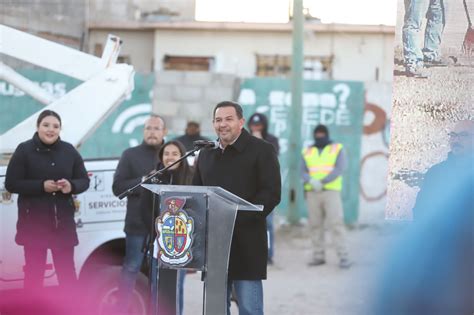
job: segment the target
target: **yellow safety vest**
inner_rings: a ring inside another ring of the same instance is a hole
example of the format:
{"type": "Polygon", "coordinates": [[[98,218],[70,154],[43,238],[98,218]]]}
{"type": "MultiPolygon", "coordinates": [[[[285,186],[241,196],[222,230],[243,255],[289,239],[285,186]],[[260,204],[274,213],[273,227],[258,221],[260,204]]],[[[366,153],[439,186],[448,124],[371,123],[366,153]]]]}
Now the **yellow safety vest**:
{"type": "MultiPolygon", "coordinates": [[[[325,146],[320,154],[318,148],[313,146],[303,150],[303,155],[307,168],[308,168],[310,177],[320,180],[326,177],[334,168],[336,163],[337,157],[339,153],[343,147],[342,144],[336,143],[325,146]]],[[[342,176],[339,176],[332,181],[323,185],[323,189],[328,190],[342,191],[342,176]]],[[[311,191],[312,187],[308,182],[305,186],[305,191],[311,191]]]]}

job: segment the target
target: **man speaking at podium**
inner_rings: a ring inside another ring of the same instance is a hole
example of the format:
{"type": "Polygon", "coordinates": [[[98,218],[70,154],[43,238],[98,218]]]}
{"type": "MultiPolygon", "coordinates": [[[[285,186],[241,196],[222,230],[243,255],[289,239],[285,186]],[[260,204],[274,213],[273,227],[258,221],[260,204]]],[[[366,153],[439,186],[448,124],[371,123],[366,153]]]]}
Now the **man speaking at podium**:
{"type": "Polygon", "coordinates": [[[239,307],[239,315],[263,315],[263,294],[262,279],[266,279],[267,256],[268,252],[266,226],[266,216],[280,203],[281,190],[280,166],[274,148],[270,143],[252,136],[243,128],[245,122],[242,108],[237,102],[225,101],[215,105],[213,117],[213,125],[218,138],[218,147],[201,150],[197,162],[193,181],[193,185],[219,186],[252,203],[265,206],[263,212],[238,212],[234,228],[228,271],[228,292],[227,296],[228,314],[230,314],[230,296],[233,285],[236,293],[239,307]]]}

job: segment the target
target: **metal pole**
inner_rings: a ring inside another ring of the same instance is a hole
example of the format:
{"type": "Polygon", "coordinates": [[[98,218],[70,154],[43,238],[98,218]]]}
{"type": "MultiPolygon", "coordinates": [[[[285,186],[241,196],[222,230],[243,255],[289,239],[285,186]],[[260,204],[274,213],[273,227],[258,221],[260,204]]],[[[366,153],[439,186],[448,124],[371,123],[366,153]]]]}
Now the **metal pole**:
{"type": "Polygon", "coordinates": [[[301,137],[302,115],[303,72],[303,31],[304,27],[303,8],[303,0],[293,0],[293,38],[292,61],[292,71],[291,90],[292,100],[289,121],[290,130],[289,141],[289,171],[288,175],[289,183],[289,196],[288,221],[293,224],[298,223],[300,218],[299,211],[301,208],[302,195],[301,166],[301,157],[302,145],[301,137]]]}

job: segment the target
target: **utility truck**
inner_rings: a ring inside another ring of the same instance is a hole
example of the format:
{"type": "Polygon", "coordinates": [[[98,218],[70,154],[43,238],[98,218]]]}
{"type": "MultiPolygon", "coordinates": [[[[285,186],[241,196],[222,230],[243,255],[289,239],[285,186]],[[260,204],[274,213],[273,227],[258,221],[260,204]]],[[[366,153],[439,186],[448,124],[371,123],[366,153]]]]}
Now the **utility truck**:
{"type": "MultiPolygon", "coordinates": [[[[122,42],[117,36],[109,35],[101,58],[22,32],[0,24],[0,53],[83,81],[79,86],[57,99],[7,65],[0,62],[0,79],[14,85],[44,105],[44,109],[52,109],[60,114],[64,128],[60,135],[62,139],[73,144],[78,148],[100,124],[133,90],[134,70],[130,65],[116,63],[122,42]]],[[[80,281],[87,282],[88,292],[105,306],[114,298],[125,249],[124,234],[123,230],[127,199],[121,200],[114,196],[111,190],[114,172],[118,162],[116,159],[86,160],[85,165],[91,180],[89,189],[84,193],[74,196],[76,211],[75,215],[79,244],[75,249],[75,266],[80,281]]],[[[4,187],[5,175],[9,159],[19,143],[31,138],[36,128],[37,112],[0,135],[0,152],[1,156],[0,171],[0,291],[23,288],[24,268],[23,248],[15,243],[17,212],[17,195],[9,193],[4,187]]],[[[145,269],[138,280],[132,301],[133,312],[137,314],[146,314],[146,288],[147,282],[145,269]]],[[[56,275],[50,252],[48,252],[46,271],[44,275],[44,286],[53,286],[57,284],[56,275]]]]}

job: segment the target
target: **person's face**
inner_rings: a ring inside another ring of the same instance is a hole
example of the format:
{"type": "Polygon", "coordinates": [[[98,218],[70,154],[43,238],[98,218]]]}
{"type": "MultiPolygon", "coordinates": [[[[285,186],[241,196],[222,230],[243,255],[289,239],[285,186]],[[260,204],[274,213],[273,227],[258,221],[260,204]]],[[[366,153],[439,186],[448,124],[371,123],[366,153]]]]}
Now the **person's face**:
{"type": "Polygon", "coordinates": [[[466,155],[471,154],[474,150],[474,121],[459,121],[453,129],[449,134],[451,151],[455,155],[466,155]]]}
{"type": "Polygon", "coordinates": [[[236,111],[233,107],[229,106],[230,107],[221,107],[216,110],[214,119],[213,124],[215,131],[221,143],[225,146],[233,142],[239,136],[244,125],[245,120],[242,118],[238,118],[236,111]]]}
{"type": "Polygon", "coordinates": [[[251,133],[255,133],[256,132],[258,133],[262,133],[264,128],[263,124],[258,123],[254,123],[249,126],[251,133]]]}
{"type": "Polygon", "coordinates": [[[145,122],[144,131],[144,142],[148,145],[155,146],[160,145],[163,141],[164,136],[167,134],[167,130],[164,128],[164,124],[162,120],[158,117],[151,117],[145,122]]]}
{"type": "Polygon", "coordinates": [[[324,132],[316,132],[314,135],[315,139],[322,139],[326,137],[328,135],[324,132]]]}
{"type": "Polygon", "coordinates": [[[61,125],[59,120],[54,116],[45,116],[41,121],[37,129],[38,134],[41,141],[46,144],[52,144],[58,140],[61,128],[61,125]]]}
{"type": "MultiPolygon", "coordinates": [[[[169,166],[180,158],[181,158],[181,154],[179,149],[176,145],[172,144],[171,144],[169,145],[168,145],[164,148],[163,153],[162,161],[165,167],[169,166]]],[[[177,164],[171,167],[170,169],[177,169],[181,163],[177,163],[177,164]]]]}
{"type": "Polygon", "coordinates": [[[190,125],[188,126],[187,126],[186,130],[186,134],[190,135],[191,136],[198,135],[200,132],[200,128],[198,126],[194,125],[190,125]]]}

